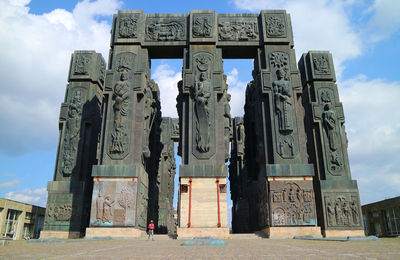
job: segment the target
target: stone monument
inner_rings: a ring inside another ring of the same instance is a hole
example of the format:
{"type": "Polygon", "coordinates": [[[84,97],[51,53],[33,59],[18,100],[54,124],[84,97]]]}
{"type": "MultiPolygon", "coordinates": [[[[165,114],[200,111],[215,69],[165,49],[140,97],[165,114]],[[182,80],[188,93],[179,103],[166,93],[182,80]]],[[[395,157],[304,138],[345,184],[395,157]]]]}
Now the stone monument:
{"type": "Polygon", "coordinates": [[[217,14],[212,10],[193,10],[188,14],[145,14],[141,11],[126,10],[114,15],[111,36],[111,45],[107,70],[103,58],[93,51],[76,51],[72,57],[65,101],[62,105],[60,117],[60,139],[54,179],[48,186],[49,195],[43,237],[95,237],[99,236],[138,237],[143,235],[150,220],[154,221],[157,233],[177,234],[179,238],[210,236],[228,238],[227,195],[228,159],[232,202],[232,228],[235,233],[262,231],[270,237],[299,235],[330,236],[364,235],[357,184],[351,179],[348,159],[343,110],[338,97],[332,58],[328,52],[312,51],[302,56],[297,68],[290,17],[284,10],[266,10],[256,14],[217,14]],[[151,59],[176,58],[183,59],[182,80],[178,83],[177,110],[179,118],[162,117],[158,84],[151,79],[151,59]],[[232,119],[228,87],[223,70],[223,59],[254,59],[253,80],[247,84],[244,116],[232,119]],[[177,221],[173,204],[175,164],[175,141],[180,155],[177,221]]]}

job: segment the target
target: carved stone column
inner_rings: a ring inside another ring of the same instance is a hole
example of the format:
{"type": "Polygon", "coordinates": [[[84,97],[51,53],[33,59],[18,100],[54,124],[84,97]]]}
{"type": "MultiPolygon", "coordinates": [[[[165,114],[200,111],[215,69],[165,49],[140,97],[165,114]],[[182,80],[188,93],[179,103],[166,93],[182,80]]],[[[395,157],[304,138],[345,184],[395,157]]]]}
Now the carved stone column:
{"type": "Polygon", "coordinates": [[[93,165],[97,162],[96,158],[97,144],[101,126],[101,114],[100,109],[103,97],[102,96],[105,72],[105,63],[102,55],[91,51],[75,51],[72,55],[65,100],[61,107],[59,124],[60,132],[56,164],[53,181],[48,183],[48,197],[44,227],[40,238],[52,237],[67,238],[75,238],[81,236],[89,222],[89,215],[93,183],[91,175],[93,165]]]}
{"type": "Polygon", "coordinates": [[[301,57],[299,67],[302,75],[304,108],[306,112],[305,121],[310,159],[314,166],[317,177],[315,181],[318,215],[318,221],[322,227],[324,236],[364,236],[364,231],[357,182],[351,179],[350,168],[347,151],[347,139],[344,125],[345,119],[342,105],[339,99],[332,56],[328,51],[311,51],[301,57]]]}
{"type": "Polygon", "coordinates": [[[229,174],[231,197],[233,203],[232,212],[232,228],[234,233],[249,233],[250,229],[249,224],[250,220],[249,215],[249,200],[247,182],[248,184],[247,170],[245,163],[244,157],[245,135],[245,131],[243,119],[242,117],[235,117],[233,120],[233,133],[231,149],[231,154],[229,168],[229,174]]]}
{"type": "MultiPolygon", "coordinates": [[[[159,123],[158,117],[160,108],[158,99],[159,95],[158,86],[150,78],[150,67],[148,50],[138,45],[125,45],[117,44],[111,47],[110,64],[107,74],[104,94],[103,119],[99,158],[99,164],[93,167],[94,184],[91,209],[90,228],[86,228],[86,236],[103,236],[107,235],[118,236],[140,236],[147,228],[148,206],[149,169],[148,165],[152,154],[150,142],[153,128],[159,123]]],[[[120,21],[119,26],[124,25],[120,21]]]]}
{"type": "MultiPolygon", "coordinates": [[[[182,158],[182,164],[179,171],[180,181],[180,186],[178,212],[178,237],[208,236],[229,237],[229,232],[227,221],[227,207],[226,186],[227,168],[225,164],[227,157],[227,142],[229,142],[231,121],[230,117],[229,98],[222,68],[222,51],[213,45],[192,45],[185,50],[183,72],[183,82],[179,84],[178,111],[180,118],[180,151],[182,158]]],[[[215,25],[212,18],[210,22],[213,30],[215,25]]]]}
{"type": "Polygon", "coordinates": [[[308,164],[301,98],[302,91],[299,71],[297,70],[291,29],[290,16],[284,11],[261,11],[261,19],[263,38],[263,44],[258,50],[253,74],[254,80],[248,84],[246,92],[246,109],[245,113],[246,137],[251,136],[252,143],[246,142],[246,151],[254,158],[249,158],[248,162],[252,171],[249,171],[249,176],[257,187],[257,193],[253,195],[253,200],[257,201],[251,210],[256,212],[258,228],[267,233],[270,237],[277,236],[311,235],[321,236],[320,229],[317,225],[314,195],[312,180],[314,175],[313,166],[308,164]]]}

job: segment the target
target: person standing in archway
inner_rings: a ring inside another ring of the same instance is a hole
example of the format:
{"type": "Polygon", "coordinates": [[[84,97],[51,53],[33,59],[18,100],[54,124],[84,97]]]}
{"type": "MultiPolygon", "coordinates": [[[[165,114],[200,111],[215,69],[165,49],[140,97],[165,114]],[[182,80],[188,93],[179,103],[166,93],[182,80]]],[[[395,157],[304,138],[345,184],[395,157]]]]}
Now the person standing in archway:
{"type": "Polygon", "coordinates": [[[154,225],[153,220],[150,220],[150,222],[148,226],[148,241],[150,238],[151,235],[153,242],[154,240],[154,225]]]}

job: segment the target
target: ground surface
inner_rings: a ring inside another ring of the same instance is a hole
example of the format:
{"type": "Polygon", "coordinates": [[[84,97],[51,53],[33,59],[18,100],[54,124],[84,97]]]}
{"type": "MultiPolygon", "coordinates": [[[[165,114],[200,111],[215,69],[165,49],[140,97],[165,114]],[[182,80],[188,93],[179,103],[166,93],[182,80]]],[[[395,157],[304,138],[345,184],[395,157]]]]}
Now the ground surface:
{"type": "Polygon", "coordinates": [[[310,259],[400,259],[400,238],[387,238],[377,242],[353,242],[319,241],[288,239],[275,240],[271,239],[240,239],[226,240],[227,246],[180,246],[185,241],[179,240],[156,239],[155,241],[139,240],[117,240],[69,241],[54,243],[28,243],[24,241],[12,241],[9,245],[0,246],[0,259],[116,259],[241,259],[299,259],[303,260],[310,259]]]}

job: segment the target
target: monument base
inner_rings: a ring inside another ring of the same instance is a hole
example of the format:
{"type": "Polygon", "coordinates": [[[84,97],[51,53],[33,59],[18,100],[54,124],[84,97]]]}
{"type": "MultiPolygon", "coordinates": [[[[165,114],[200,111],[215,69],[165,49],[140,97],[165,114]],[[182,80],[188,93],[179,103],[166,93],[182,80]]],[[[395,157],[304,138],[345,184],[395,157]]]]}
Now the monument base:
{"type": "Polygon", "coordinates": [[[363,230],[322,230],[322,235],[325,237],[343,237],[354,236],[358,236],[365,237],[365,231],[363,230]]]}
{"type": "Polygon", "coordinates": [[[40,239],[56,238],[65,239],[75,239],[80,238],[81,234],[79,231],[69,231],[51,230],[42,230],[40,233],[40,239]]]}
{"type": "Polygon", "coordinates": [[[289,226],[285,226],[283,227],[269,227],[262,230],[260,230],[268,236],[266,237],[273,238],[292,238],[295,236],[305,236],[305,235],[317,237],[322,237],[321,232],[321,228],[317,226],[295,226],[291,227],[289,226]]]}
{"type": "Polygon", "coordinates": [[[196,237],[213,237],[225,239],[229,239],[230,237],[229,228],[226,227],[222,228],[184,228],[178,227],[177,230],[177,239],[190,239],[196,237]]]}
{"type": "Polygon", "coordinates": [[[146,236],[146,232],[142,230],[132,227],[90,227],[86,228],[86,238],[95,237],[101,237],[130,238],[137,238],[144,237],[146,236]]]}

